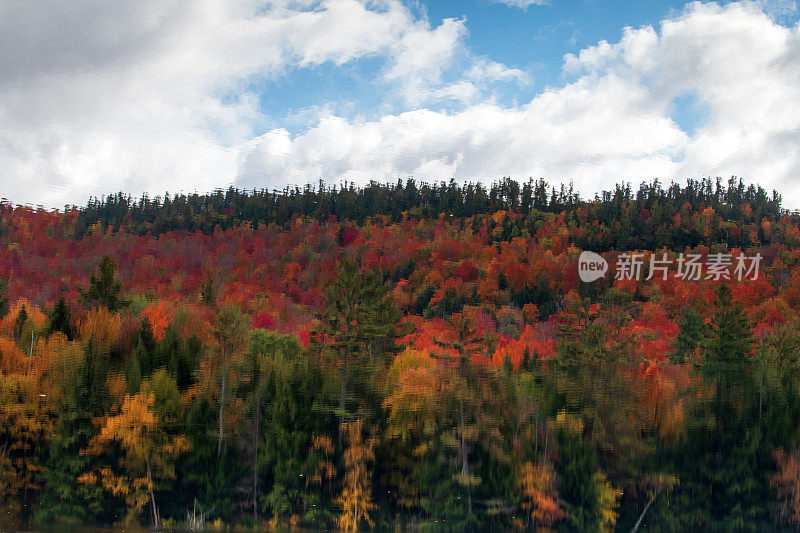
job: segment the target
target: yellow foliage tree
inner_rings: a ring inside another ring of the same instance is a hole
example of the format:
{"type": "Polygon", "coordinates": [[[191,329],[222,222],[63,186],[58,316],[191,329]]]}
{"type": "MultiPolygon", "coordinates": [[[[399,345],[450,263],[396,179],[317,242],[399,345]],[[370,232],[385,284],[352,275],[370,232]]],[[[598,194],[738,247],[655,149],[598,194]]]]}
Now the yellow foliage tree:
{"type": "Polygon", "coordinates": [[[70,390],[74,390],[77,386],[76,382],[79,369],[84,357],[84,351],[79,342],[69,341],[62,333],[58,332],[51,335],[40,343],[41,364],[44,375],[43,380],[43,385],[46,390],[42,391],[48,399],[48,403],[52,405],[58,405],[63,401],[70,390]]]}
{"type": "Polygon", "coordinates": [[[594,475],[593,480],[599,490],[599,500],[600,522],[603,531],[614,531],[618,515],[617,511],[619,500],[622,495],[622,491],[612,486],[603,472],[597,471],[594,475]]]}
{"type": "Polygon", "coordinates": [[[346,531],[357,531],[362,520],[366,520],[369,525],[374,525],[369,514],[375,507],[372,498],[372,473],[370,469],[370,463],[375,459],[374,450],[378,440],[373,436],[364,440],[362,433],[363,420],[358,417],[355,421],[343,422],[343,431],[347,443],[347,447],[344,452],[344,460],[345,472],[342,493],[336,498],[335,503],[341,507],[342,511],[337,522],[339,528],[346,531]]]}
{"type": "Polygon", "coordinates": [[[330,482],[335,476],[335,468],[331,459],[334,452],[334,448],[333,441],[327,436],[318,436],[314,435],[312,439],[311,451],[320,455],[321,458],[316,467],[314,472],[309,481],[310,484],[322,485],[330,482]]]}
{"type": "Polygon", "coordinates": [[[10,372],[24,373],[23,367],[30,371],[35,346],[41,335],[42,330],[46,324],[46,317],[39,307],[31,304],[27,299],[23,298],[16,301],[10,308],[9,313],[1,320],[0,329],[5,334],[0,351],[0,369],[10,372]],[[16,344],[20,351],[14,351],[11,344],[16,344]],[[21,360],[24,353],[24,364],[21,360]]]}
{"type": "Polygon", "coordinates": [[[28,376],[12,375],[4,375],[0,372],[0,509],[4,509],[13,516],[22,513],[25,501],[41,490],[41,446],[50,427],[51,419],[43,399],[38,394],[38,384],[28,376]]]}
{"type": "Polygon", "coordinates": [[[388,411],[387,429],[384,435],[384,446],[387,454],[395,466],[388,474],[388,481],[399,504],[410,509],[416,507],[419,503],[421,488],[414,472],[420,459],[427,451],[430,441],[426,438],[424,428],[435,424],[436,410],[436,400],[438,377],[434,359],[426,352],[408,348],[395,357],[388,373],[387,384],[390,391],[383,405],[388,411]]]}
{"type": "Polygon", "coordinates": [[[140,393],[133,396],[126,396],[119,415],[109,417],[100,432],[91,443],[88,453],[101,453],[105,447],[112,442],[118,442],[126,454],[120,461],[123,473],[117,474],[110,468],[103,468],[98,474],[90,473],[83,476],[78,480],[85,483],[99,483],[116,495],[125,496],[129,507],[128,522],[134,522],[149,502],[151,506],[150,513],[154,527],[160,526],[160,516],[154,494],[157,482],[175,478],[174,463],[178,456],[189,449],[188,439],[181,435],[168,435],[153,409],[155,393],[140,393]]]}
{"type": "Polygon", "coordinates": [[[120,340],[122,329],[122,325],[120,316],[104,307],[99,307],[89,311],[80,328],[82,338],[88,340],[93,336],[95,340],[97,348],[100,353],[107,353],[118,346],[120,340]]]}

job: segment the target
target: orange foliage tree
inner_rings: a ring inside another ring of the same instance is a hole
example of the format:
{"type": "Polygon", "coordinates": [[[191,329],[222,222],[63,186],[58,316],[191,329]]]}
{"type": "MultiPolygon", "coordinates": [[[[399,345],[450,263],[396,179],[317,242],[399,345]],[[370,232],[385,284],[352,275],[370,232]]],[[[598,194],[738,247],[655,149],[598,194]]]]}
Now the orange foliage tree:
{"type": "Polygon", "coordinates": [[[800,525],[800,454],[796,450],[788,453],[783,450],[778,449],[773,452],[773,456],[778,466],[778,471],[771,477],[771,485],[777,490],[781,513],[795,525],[800,525]]]}
{"type": "Polygon", "coordinates": [[[528,460],[520,469],[518,476],[519,489],[523,499],[522,506],[536,526],[549,528],[557,522],[566,518],[566,514],[559,504],[555,476],[552,466],[544,462],[533,463],[528,460]]]}
{"type": "Polygon", "coordinates": [[[150,303],[142,312],[142,317],[149,322],[154,339],[159,342],[163,339],[165,331],[171,322],[174,316],[174,311],[168,307],[166,301],[162,301],[150,303]]]}

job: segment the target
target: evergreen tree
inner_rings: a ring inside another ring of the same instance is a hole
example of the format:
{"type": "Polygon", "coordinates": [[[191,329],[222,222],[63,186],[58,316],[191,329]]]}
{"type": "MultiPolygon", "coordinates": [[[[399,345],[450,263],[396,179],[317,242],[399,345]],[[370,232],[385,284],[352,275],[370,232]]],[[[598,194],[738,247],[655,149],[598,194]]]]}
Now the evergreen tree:
{"type": "Polygon", "coordinates": [[[431,414],[421,413],[422,419],[415,421],[416,413],[408,413],[412,426],[419,424],[421,442],[412,456],[417,466],[412,470],[419,492],[419,506],[426,516],[425,524],[432,527],[437,523],[446,523],[450,530],[506,529],[511,527],[510,504],[514,499],[513,476],[510,457],[511,443],[504,440],[502,429],[511,423],[503,409],[505,397],[499,372],[474,361],[487,353],[487,340],[466,317],[458,315],[451,319],[449,339],[436,339],[437,348],[432,357],[436,362],[425,386],[414,395],[430,395],[431,414]],[[426,420],[425,416],[432,416],[434,420],[426,420]],[[435,383],[432,390],[425,389],[435,383]]]}
{"type": "Polygon", "coordinates": [[[688,356],[692,355],[697,348],[701,346],[704,336],[705,327],[702,318],[695,308],[691,307],[687,307],[682,314],[679,325],[679,331],[676,337],[674,344],[675,351],[670,354],[670,358],[671,362],[680,364],[684,362],[688,356]]]}
{"type": "Polygon", "coordinates": [[[70,308],[63,297],[60,297],[58,301],[52,309],[48,318],[47,333],[51,334],[58,331],[64,334],[68,340],[72,340],[73,334],[71,324],[71,313],[70,308]]]}
{"type": "Polygon", "coordinates": [[[135,394],[139,392],[143,377],[142,366],[142,360],[147,361],[148,355],[143,341],[139,340],[135,350],[131,354],[126,363],[125,371],[127,391],[130,394],[135,394]]]}
{"type": "Polygon", "coordinates": [[[107,413],[110,405],[107,384],[108,370],[105,357],[100,355],[92,339],[76,356],[66,354],[59,367],[53,369],[53,385],[58,403],[57,418],[49,444],[49,458],[43,473],[47,488],[40,506],[38,519],[45,522],[81,524],[94,523],[112,523],[118,520],[123,506],[119,499],[97,485],[79,482],[79,477],[104,461],[104,457],[83,454],[99,430],[92,422],[107,413]]]}
{"type": "Polygon", "coordinates": [[[316,461],[310,451],[313,436],[332,433],[333,425],[330,415],[325,415],[323,404],[333,390],[327,388],[321,370],[313,366],[296,339],[291,336],[257,330],[251,334],[248,350],[240,361],[237,371],[240,376],[239,395],[244,402],[246,422],[241,441],[244,457],[248,459],[250,476],[246,483],[249,498],[247,508],[252,511],[255,522],[262,511],[268,512],[273,518],[286,519],[292,514],[302,517],[305,522],[314,524],[312,510],[321,511],[328,506],[307,484],[315,469],[316,461]]]}
{"type": "Polygon", "coordinates": [[[7,294],[7,281],[3,280],[0,283],[0,320],[7,315],[9,311],[9,300],[7,294]]]}
{"type": "Polygon", "coordinates": [[[218,417],[218,437],[217,456],[221,458],[223,446],[225,423],[224,417],[227,404],[227,390],[230,360],[240,355],[247,341],[248,320],[237,307],[228,306],[222,309],[218,314],[215,327],[210,331],[216,341],[219,356],[218,367],[220,383],[218,417]]]}
{"type": "Polygon", "coordinates": [[[560,494],[571,530],[600,532],[612,530],[616,516],[614,511],[619,494],[606,480],[605,475],[600,471],[595,449],[581,434],[583,427],[579,420],[573,419],[568,415],[558,416],[556,436],[561,459],[558,463],[558,470],[562,479],[560,494]]]}
{"type": "Polygon", "coordinates": [[[200,295],[199,297],[200,301],[206,305],[213,307],[216,301],[216,291],[214,275],[208,268],[206,271],[206,276],[200,287],[200,295]]]}
{"type": "Polygon", "coordinates": [[[111,311],[115,311],[124,307],[128,304],[127,300],[121,296],[122,285],[120,280],[116,278],[115,269],[116,265],[113,259],[107,254],[100,259],[97,267],[90,275],[89,286],[87,290],[81,292],[81,296],[84,302],[89,306],[103,306],[111,311]]]}
{"type": "Polygon", "coordinates": [[[716,414],[724,418],[732,413],[734,399],[745,396],[748,386],[748,371],[753,363],[749,355],[752,345],[749,319],[740,302],[733,303],[731,289],[726,285],[722,285],[716,290],[715,311],[710,334],[703,348],[704,359],[701,364],[700,373],[704,378],[717,385],[716,398],[716,414]]]}
{"type": "MultiPolygon", "coordinates": [[[[348,259],[343,261],[336,271],[335,281],[328,290],[327,302],[320,314],[320,332],[339,375],[340,389],[337,413],[341,423],[347,420],[351,411],[349,404],[350,400],[370,413],[376,414],[375,407],[380,405],[380,399],[376,396],[375,379],[378,371],[389,361],[388,357],[396,351],[394,343],[399,313],[389,297],[378,273],[361,273],[354,262],[348,259]]],[[[340,430],[340,446],[344,435],[340,430]]]]}
{"type": "Polygon", "coordinates": [[[771,445],[766,437],[770,422],[759,415],[759,396],[757,384],[754,380],[755,362],[751,355],[752,341],[749,320],[740,303],[733,303],[730,287],[722,284],[716,292],[715,311],[707,338],[702,344],[702,359],[694,366],[703,387],[711,387],[711,394],[699,393],[689,411],[685,438],[679,440],[673,454],[679,484],[668,505],[660,505],[660,516],[664,528],[688,527],[714,531],[741,530],[757,531],[772,527],[769,512],[769,502],[774,500],[768,477],[775,466],[771,456],[771,445]]]}
{"type": "Polygon", "coordinates": [[[12,333],[15,340],[21,341],[24,333],[25,328],[28,322],[28,314],[25,306],[23,305],[17,314],[17,316],[14,322],[12,333]]]}

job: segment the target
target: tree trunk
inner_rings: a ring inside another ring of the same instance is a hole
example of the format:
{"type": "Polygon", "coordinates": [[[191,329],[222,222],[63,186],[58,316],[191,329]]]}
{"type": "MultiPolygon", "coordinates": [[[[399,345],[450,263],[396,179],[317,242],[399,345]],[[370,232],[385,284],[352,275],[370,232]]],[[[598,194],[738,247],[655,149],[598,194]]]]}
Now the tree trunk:
{"type": "Polygon", "coordinates": [[[218,447],[217,456],[220,457],[224,435],[224,421],[223,417],[225,401],[227,370],[225,349],[223,347],[222,352],[222,368],[221,387],[219,405],[219,422],[218,447]]]}
{"type": "Polygon", "coordinates": [[[339,431],[338,440],[339,448],[341,449],[343,445],[343,430],[344,416],[346,405],[347,379],[348,371],[348,351],[346,348],[343,363],[343,372],[340,393],[339,408],[340,412],[339,417],[339,431]]]}
{"type": "Polygon", "coordinates": [[[343,363],[342,382],[340,392],[339,408],[340,412],[339,419],[339,429],[338,440],[339,448],[341,449],[343,445],[343,424],[345,416],[346,401],[349,355],[349,345],[350,339],[349,335],[350,321],[349,322],[350,315],[349,311],[346,315],[345,337],[344,335],[345,345],[343,363]]]}
{"type": "Polygon", "coordinates": [[[461,401],[459,406],[460,410],[460,430],[461,444],[462,466],[462,477],[463,477],[467,487],[468,505],[468,514],[472,515],[472,506],[470,480],[467,444],[464,436],[465,428],[465,419],[463,401],[461,401]]]}
{"type": "Polygon", "coordinates": [[[152,508],[153,528],[160,528],[160,518],[154,496],[153,486],[149,461],[147,463],[147,470],[148,486],[152,508]]]}
{"type": "Polygon", "coordinates": [[[630,533],[636,533],[640,527],[641,523],[649,508],[651,506],[658,494],[657,490],[650,499],[646,505],[630,533]]]}
{"type": "Polygon", "coordinates": [[[255,523],[258,524],[258,509],[257,505],[258,497],[258,443],[260,432],[260,416],[261,394],[261,389],[259,385],[256,400],[254,418],[253,445],[253,503],[253,518],[255,523]]]}
{"type": "MultiPolygon", "coordinates": [[[[358,496],[355,499],[355,508],[353,517],[352,530],[356,532],[358,528],[359,516],[359,505],[360,501],[358,496]]],[[[360,483],[360,469],[358,463],[356,463],[355,468],[356,472],[355,474],[356,484],[360,483]]]]}
{"type": "Polygon", "coordinates": [[[29,356],[29,361],[28,374],[30,374],[32,369],[32,360],[33,356],[34,344],[35,339],[33,331],[31,333],[31,340],[29,356]]]}
{"type": "MultiPolygon", "coordinates": [[[[468,453],[467,444],[465,438],[465,422],[464,403],[463,399],[459,399],[459,426],[460,432],[462,467],[462,476],[467,487],[468,510],[468,514],[472,515],[471,484],[469,470],[468,453]]],[[[459,377],[463,382],[464,376],[465,357],[462,355],[459,360],[459,377]]]]}

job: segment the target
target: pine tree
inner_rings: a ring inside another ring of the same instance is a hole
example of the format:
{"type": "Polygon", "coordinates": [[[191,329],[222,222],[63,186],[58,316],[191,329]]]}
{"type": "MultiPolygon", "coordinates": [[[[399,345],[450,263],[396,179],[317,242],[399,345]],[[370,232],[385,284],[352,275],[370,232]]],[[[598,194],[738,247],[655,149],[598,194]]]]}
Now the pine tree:
{"type": "Polygon", "coordinates": [[[47,488],[40,506],[38,519],[45,522],[84,524],[113,522],[120,508],[118,500],[98,486],[78,482],[79,477],[99,464],[102,458],[82,453],[97,434],[98,428],[91,422],[106,413],[109,406],[108,392],[106,387],[107,371],[105,360],[98,352],[94,341],[90,339],[84,349],[63,353],[60,366],[51,370],[52,385],[58,413],[53,433],[49,440],[49,458],[43,474],[47,488]]]}
{"type": "Polygon", "coordinates": [[[125,373],[126,381],[126,386],[128,394],[135,394],[139,392],[143,376],[142,373],[142,360],[148,360],[147,352],[143,342],[140,339],[136,348],[129,357],[126,363],[125,373]]]}
{"type": "Polygon", "coordinates": [[[9,311],[9,299],[7,295],[7,281],[3,280],[0,283],[0,320],[7,315],[9,311]]]}
{"type": "Polygon", "coordinates": [[[768,503],[774,499],[769,486],[769,474],[775,469],[767,437],[769,421],[760,417],[758,388],[754,379],[755,361],[751,354],[752,342],[749,320],[741,304],[733,301],[730,287],[723,285],[716,291],[715,310],[707,337],[701,345],[702,357],[695,365],[701,391],[689,407],[685,438],[678,441],[673,453],[679,483],[669,505],[663,504],[658,512],[666,528],[691,527],[707,530],[762,530],[770,525],[768,503]]]}
{"type": "Polygon", "coordinates": [[[206,305],[213,307],[216,301],[216,294],[215,279],[212,271],[207,269],[205,279],[202,283],[201,282],[199,300],[206,305]]]}
{"type": "Polygon", "coordinates": [[[51,311],[48,321],[47,330],[49,335],[55,332],[60,332],[64,334],[68,340],[72,340],[73,334],[70,322],[71,320],[71,313],[69,305],[65,301],[64,297],[60,297],[58,301],[51,311]]]}
{"type": "Polygon", "coordinates": [[[456,374],[453,378],[453,382],[457,384],[456,394],[457,400],[457,412],[455,416],[457,423],[450,440],[457,443],[458,452],[461,471],[456,477],[459,485],[464,488],[466,493],[467,507],[466,511],[469,516],[473,513],[472,496],[473,487],[480,483],[480,479],[470,468],[470,452],[474,446],[476,438],[480,433],[478,427],[480,417],[476,410],[478,399],[474,396],[479,392],[472,363],[473,356],[485,349],[481,344],[485,339],[479,334],[466,318],[459,316],[455,318],[454,327],[457,336],[456,340],[449,342],[437,340],[437,344],[441,347],[453,351],[456,355],[455,360],[456,374]]]}
{"type": "Polygon", "coordinates": [[[113,312],[124,307],[128,304],[127,300],[121,296],[122,285],[120,280],[116,278],[115,269],[116,265],[113,259],[107,254],[101,258],[96,269],[90,275],[89,286],[87,290],[81,292],[81,296],[84,302],[90,307],[97,306],[102,306],[113,312]]]}
{"type": "Polygon", "coordinates": [[[12,334],[15,340],[21,341],[23,336],[24,331],[28,321],[28,314],[25,306],[23,305],[19,311],[16,318],[14,322],[12,334]]]}
{"type": "Polygon", "coordinates": [[[679,331],[676,337],[674,344],[675,351],[670,354],[670,361],[677,364],[685,362],[686,358],[693,354],[697,348],[701,346],[704,337],[705,327],[702,318],[695,308],[691,307],[687,307],[682,314],[679,325],[679,331]]]}
{"type": "MultiPolygon", "coordinates": [[[[380,399],[369,397],[376,392],[373,379],[379,369],[390,360],[388,356],[397,351],[394,342],[399,314],[376,273],[362,273],[352,260],[344,260],[337,270],[335,280],[329,289],[327,302],[320,314],[320,331],[328,343],[329,351],[338,370],[340,381],[338,412],[340,425],[349,418],[348,400],[355,395],[356,402],[368,412],[375,412],[375,407],[380,405],[380,399]]],[[[340,448],[344,436],[342,428],[339,437],[340,448]]]]}
{"type": "MultiPolygon", "coordinates": [[[[748,379],[747,372],[752,363],[749,355],[752,345],[749,320],[740,302],[733,303],[731,289],[726,285],[721,285],[716,292],[715,306],[716,310],[714,315],[710,334],[703,348],[704,358],[700,371],[702,376],[717,385],[717,397],[720,399],[718,409],[730,409],[735,396],[743,393],[742,389],[746,388],[748,379]]],[[[728,412],[718,411],[717,415],[726,416],[728,412]]]]}
{"type": "Polygon", "coordinates": [[[223,447],[225,422],[224,418],[227,401],[227,390],[230,359],[240,355],[247,341],[248,321],[237,307],[225,307],[218,314],[216,324],[211,333],[217,343],[219,359],[218,369],[220,376],[220,383],[218,419],[218,436],[217,457],[221,456],[223,447]]]}

